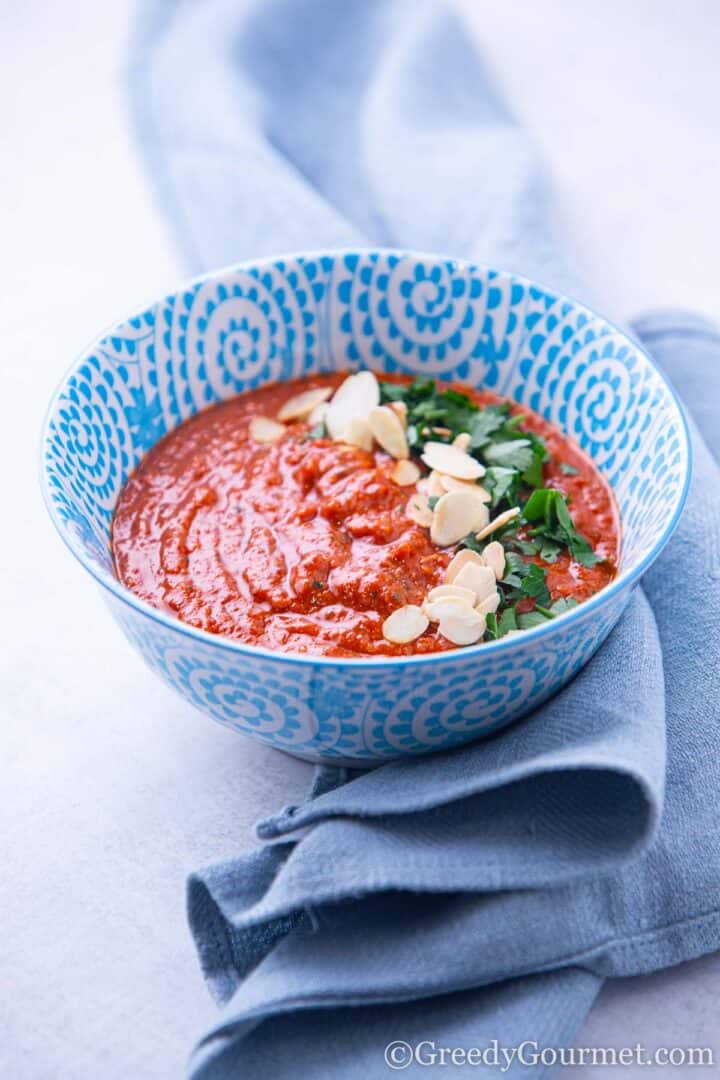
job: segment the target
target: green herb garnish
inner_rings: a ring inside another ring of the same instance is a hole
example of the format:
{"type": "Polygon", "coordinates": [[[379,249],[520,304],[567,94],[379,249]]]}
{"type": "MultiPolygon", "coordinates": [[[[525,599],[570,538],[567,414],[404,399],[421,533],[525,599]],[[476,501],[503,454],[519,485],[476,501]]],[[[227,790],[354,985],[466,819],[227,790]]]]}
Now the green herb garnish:
{"type": "MultiPolygon", "coordinates": [[[[463,432],[470,436],[468,453],[486,467],[479,484],[489,493],[492,515],[520,505],[522,514],[481,542],[471,533],[459,545],[480,553],[490,540],[502,540],[506,555],[505,573],[498,587],[502,598],[499,611],[486,617],[486,637],[493,641],[513,630],[539,625],[576,605],[574,600],[551,601],[545,571],[566,549],[574,560],[589,568],[599,561],[587,539],[576,529],[568,508],[569,499],[559,491],[544,486],[544,466],[549,457],[545,441],[533,432],[522,429],[523,414],[512,415],[509,402],[479,407],[466,395],[425,378],[416,378],[412,383],[380,383],[382,402],[403,402],[407,410],[406,436],[410,452],[420,456],[427,441],[450,442],[463,432]],[[533,610],[517,612],[517,605],[527,606],[530,600],[533,610]]],[[[560,471],[567,476],[577,475],[577,468],[561,462],[560,471]]],[[[429,509],[434,510],[438,497],[428,498],[429,509]]]]}
{"type": "Polygon", "coordinates": [[[482,484],[491,495],[491,508],[497,507],[500,503],[505,502],[514,505],[518,487],[520,482],[520,475],[516,469],[499,466],[490,466],[482,480],[482,484]]]}
{"type": "Polygon", "coordinates": [[[508,425],[509,407],[502,405],[490,406],[478,411],[472,420],[469,429],[471,440],[470,444],[471,450],[483,448],[498,432],[508,425]]]}
{"type": "Polygon", "coordinates": [[[529,598],[542,605],[550,604],[551,599],[546,580],[546,572],[544,568],[535,563],[528,562],[518,554],[508,551],[506,555],[506,569],[505,574],[500,584],[504,587],[506,601],[511,602],[525,598],[529,598]]]}
{"type": "Polygon", "coordinates": [[[519,629],[514,606],[511,606],[504,609],[498,622],[498,636],[502,637],[509,632],[513,630],[519,629]]]}
{"type": "Polygon", "coordinates": [[[592,567],[601,559],[594,552],[589,542],[576,528],[568,510],[565,496],[557,490],[548,488],[536,488],[523,506],[523,517],[528,523],[536,525],[529,531],[533,537],[541,538],[545,547],[545,561],[554,561],[562,547],[567,547],[573,559],[586,567],[592,567]]]}
{"type": "Polygon", "coordinates": [[[534,458],[532,446],[529,439],[519,439],[505,442],[488,442],[483,449],[483,454],[485,461],[492,465],[516,470],[521,473],[533,466],[534,458]]]}
{"type": "Polygon", "coordinates": [[[572,598],[559,598],[549,608],[539,604],[532,610],[517,616],[518,625],[520,629],[528,629],[542,624],[555,618],[578,605],[578,601],[572,598]]]}

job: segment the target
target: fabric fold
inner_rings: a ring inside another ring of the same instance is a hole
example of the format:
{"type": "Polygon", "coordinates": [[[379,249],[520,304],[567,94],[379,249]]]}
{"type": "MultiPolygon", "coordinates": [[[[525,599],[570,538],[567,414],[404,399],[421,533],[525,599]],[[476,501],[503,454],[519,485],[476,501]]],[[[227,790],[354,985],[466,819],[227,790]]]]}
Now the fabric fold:
{"type": "MultiPolygon", "coordinates": [[[[719,674],[704,670],[703,635],[720,624],[720,604],[711,584],[719,578],[716,538],[720,524],[720,481],[717,467],[697,433],[693,431],[696,466],[686,515],[662,558],[646,577],[646,589],[660,622],[667,699],[668,747],[667,799],[661,829],[644,854],[623,861],[609,872],[589,873],[559,886],[549,877],[545,886],[449,891],[434,893],[389,888],[367,891],[366,862],[358,875],[358,893],[328,899],[314,873],[326,855],[324,882],[344,879],[330,830],[356,826],[387,833],[389,844],[382,861],[393,876],[408,839],[396,833],[396,820],[370,814],[349,819],[337,813],[344,796],[352,806],[358,789],[393,765],[362,776],[317,798],[332,801],[335,817],[323,812],[296,844],[281,844],[263,898],[235,908],[228,925],[241,936],[256,927],[261,937],[282,911],[295,913],[297,928],[273,944],[254,967],[245,963],[219,1021],[204,1041],[199,1061],[211,1060],[209,1046],[222,1055],[231,1043],[242,1044],[263,1018],[270,1030],[301,1010],[322,1018],[314,1040],[321,1040],[337,1009],[398,1008],[425,1001],[429,1016],[451,995],[475,991],[493,999],[507,979],[521,983],[533,973],[581,969],[596,979],[647,972],[718,947],[720,940],[720,830],[716,822],[714,786],[718,765],[709,776],[708,748],[717,737],[719,674]],[[703,603],[703,620],[683,619],[684,634],[677,633],[677,618],[691,613],[703,603]],[[672,573],[681,552],[688,573],[681,578],[672,573]],[[696,827],[690,847],[686,828],[690,817],[696,827]],[[304,879],[305,852],[314,874],[304,879]]],[[[609,694],[624,685],[615,666],[625,628],[635,636],[639,611],[650,610],[639,591],[629,612],[589,667],[604,663],[609,694]]],[[[442,850],[429,833],[425,850],[425,881],[433,879],[436,851],[442,850]]],[[[383,850],[366,838],[348,849],[362,861],[368,851],[383,850]]],[[[478,842],[475,876],[482,878],[482,837],[478,842]]],[[[315,815],[312,803],[289,816],[315,815]]],[[[202,942],[206,929],[196,921],[193,932],[202,942]]],[[[242,858],[231,865],[233,874],[244,874],[242,858]]],[[[511,739],[523,728],[520,724],[500,738],[511,739]]],[[[500,1004],[497,1025],[504,1031],[500,1004]]],[[[306,1043],[314,1043],[306,1024],[306,1043]]],[[[581,675],[566,692],[577,688],[581,675]]]]}
{"type": "MultiPolygon", "coordinates": [[[[535,1037],[542,1046],[570,1043],[604,978],[645,972],[720,947],[720,831],[715,806],[720,779],[717,643],[720,625],[720,481],[717,465],[694,427],[695,476],[680,527],[602,650],[572,682],[533,716],[481,744],[364,773],[323,769],[309,800],[260,824],[264,847],[192,875],[188,890],[188,915],[205,976],[223,1011],[193,1056],[194,1078],[385,1075],[382,1047],[397,1038],[412,1042],[436,1033],[445,1045],[478,1045],[487,1034],[510,1046],[535,1037]]],[[[563,259],[545,181],[531,142],[502,104],[458,19],[443,4],[377,0],[362,3],[213,0],[200,4],[156,0],[144,7],[131,83],[139,134],[163,202],[193,271],[284,250],[391,243],[445,251],[517,270],[586,297],[563,259]]],[[[640,320],[634,330],[672,377],[717,457],[720,445],[713,412],[720,395],[720,334],[696,317],[675,313],[640,320]]],[[[405,1075],[430,1075],[418,1064],[405,1075]]],[[[524,1066],[516,1075],[543,1075],[524,1066]]]]}
{"type": "Polygon", "coordinates": [[[650,843],[659,818],[664,776],[664,741],[661,661],[653,615],[640,592],[603,651],[562,694],[503,737],[447,754],[370,771],[286,814],[283,828],[314,826],[298,842],[275,845],[191,876],[188,897],[189,916],[206,976],[217,998],[228,1005],[211,1039],[244,1038],[259,1021],[293,1012],[405,1001],[452,993],[535,971],[570,965],[580,957],[599,979],[612,965],[613,924],[607,913],[602,871],[623,864],[650,843]],[[631,691],[622,702],[601,706],[594,680],[601,678],[606,689],[608,669],[631,691]],[[597,702],[573,741],[573,711],[579,701],[597,702]],[[581,895],[574,897],[569,882],[591,875],[581,895]],[[458,949],[458,942],[483,941],[482,949],[458,949]]]}
{"type": "MultiPolygon", "coordinates": [[[[222,976],[233,989],[219,1021],[203,1041],[195,1074],[199,1078],[213,1054],[235,1053],[262,1020],[271,1027],[300,1011],[324,1018],[314,1038],[317,1043],[337,1009],[375,1007],[425,1001],[432,1014],[448,995],[482,989],[491,998],[506,979],[520,980],[543,971],[581,968],[596,979],[647,972],[718,947],[720,943],[720,833],[714,809],[718,765],[710,775],[708,754],[717,739],[719,675],[704,665],[705,634],[720,627],[719,568],[720,484],[717,466],[694,429],[695,472],[687,507],[677,533],[656,566],[646,575],[645,587],[659,621],[668,726],[667,797],[661,830],[644,854],[622,853],[615,870],[599,867],[561,885],[550,871],[544,885],[504,887],[487,882],[481,820],[467,812],[480,836],[465,852],[450,845],[457,875],[467,874],[486,886],[471,892],[458,881],[455,893],[447,875],[447,829],[433,833],[432,810],[418,811],[419,828],[402,833],[398,826],[413,813],[392,816],[375,814],[372,798],[363,801],[366,814],[350,812],[361,790],[394,765],[363,775],[332,791],[288,816],[309,828],[297,843],[267,846],[272,865],[261,890],[248,884],[254,873],[242,857],[218,871],[233,906],[221,915],[227,932],[239,943],[241,959],[226,963],[222,976]],[[274,932],[281,919],[295,919],[283,937],[274,932]],[[406,887],[416,872],[427,890],[406,887]],[[382,880],[369,876],[379,865],[386,870],[382,880]],[[673,572],[682,557],[685,574],[673,572]],[[427,891],[428,882],[438,884],[439,892],[427,891]],[[686,831],[693,820],[692,847],[686,831]],[[403,871],[406,888],[396,888],[403,871]]],[[[571,695],[598,665],[605,673],[607,697],[628,684],[619,677],[618,658],[644,638],[639,629],[644,615],[656,633],[649,606],[640,591],[605,647],[564,693],[571,695]]],[[[197,941],[207,944],[207,929],[201,919],[190,918],[197,941]]],[[[211,895],[221,895],[204,874],[195,878],[189,893],[201,883],[211,895]]],[[[504,742],[533,727],[532,719],[497,738],[504,742]]],[[[581,716],[588,713],[583,694],[574,703],[581,716]]],[[[515,852],[524,874],[527,848],[515,852]]],[[[513,847],[497,845],[504,861],[513,847]]],[[[508,800],[506,812],[513,813],[515,798],[508,800]]],[[[563,694],[542,709],[551,711],[563,694]]]]}
{"type": "MultiPolygon", "coordinates": [[[[431,1011],[425,1001],[336,1009],[330,1025],[321,1011],[288,1012],[267,1025],[257,1024],[240,1042],[229,1032],[221,1030],[205,1039],[193,1056],[192,1075],[203,1080],[223,1080],[241,1075],[246,1080],[290,1080],[301,1075],[321,1080],[383,1076],[389,1073],[385,1051],[402,1040],[401,1054],[417,1047],[419,1059],[402,1068],[403,1075],[411,1078],[433,1076],[431,1055],[442,1047],[496,1050],[496,1059],[507,1078],[537,1076],[546,1071],[516,1059],[508,1063],[502,1052],[528,1044],[524,1055],[530,1062],[536,1048],[568,1046],[596,998],[602,979],[580,968],[563,970],[505,982],[496,987],[457,993],[433,1001],[431,1011]]],[[[491,1057],[487,1071],[474,1065],[453,1065],[452,1076],[470,1077],[499,1075],[491,1057]]]]}
{"type": "Polygon", "coordinates": [[[213,0],[198,4],[151,0],[143,5],[133,47],[130,85],[135,125],[163,207],[192,272],[198,273],[248,257],[324,247],[399,245],[443,252],[522,271],[560,289],[589,296],[561,254],[551,196],[535,148],[501,100],[459,17],[445,4],[427,0],[374,0],[340,5],[331,0],[304,0],[301,12],[292,0],[213,0]]]}

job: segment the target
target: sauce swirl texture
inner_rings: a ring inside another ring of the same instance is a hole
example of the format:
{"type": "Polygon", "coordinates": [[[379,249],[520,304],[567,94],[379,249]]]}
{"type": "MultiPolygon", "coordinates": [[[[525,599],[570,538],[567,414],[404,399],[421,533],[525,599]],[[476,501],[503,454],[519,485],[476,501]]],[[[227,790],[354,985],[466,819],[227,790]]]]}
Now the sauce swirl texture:
{"type": "MultiPolygon", "coordinates": [[[[390,479],[396,462],[381,450],[368,451],[326,439],[308,437],[309,423],[291,423],[280,441],[264,445],[249,438],[248,429],[253,416],[274,416],[289,397],[309,388],[341,384],[342,374],[269,386],[210,407],[177,427],[150,450],[123,488],[113,517],[112,542],[117,577],[131,590],[154,606],[200,629],[277,651],[344,657],[420,654],[454,648],[432,624],[416,641],[398,645],[383,638],[382,623],[392,611],[407,604],[421,605],[428,591],[442,582],[453,551],[436,547],[426,530],[406,517],[408,491],[390,479]]],[[[615,577],[620,541],[619,521],[611,491],[590,460],[552,425],[523,407],[522,428],[544,437],[549,454],[542,482],[570,497],[571,518],[603,560],[590,567],[578,564],[566,550],[546,570],[551,599],[571,596],[582,602],[615,577]]],[[[482,406],[500,401],[495,395],[457,387],[482,406]]]]}

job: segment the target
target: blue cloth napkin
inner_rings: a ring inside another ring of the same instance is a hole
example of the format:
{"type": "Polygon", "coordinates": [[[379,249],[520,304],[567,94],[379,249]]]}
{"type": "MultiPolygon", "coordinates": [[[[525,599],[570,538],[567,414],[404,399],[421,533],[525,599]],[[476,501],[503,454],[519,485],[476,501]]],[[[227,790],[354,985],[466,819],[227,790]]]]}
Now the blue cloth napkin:
{"type": "MultiPolygon", "coordinates": [[[[191,1072],[199,1080],[232,1077],[370,1077],[387,1075],[382,1050],[393,1040],[453,1047],[514,1046],[530,1039],[545,1047],[570,1043],[605,977],[647,972],[720,947],[720,828],[715,810],[719,782],[720,472],[694,426],[695,476],[682,524],[604,648],[568,687],[524,723],[474,746],[361,774],[321,769],[308,801],[259,825],[265,846],[190,878],[189,916],[204,973],[223,1011],[193,1055],[191,1072]]],[[[328,0],[204,1],[144,5],[131,84],[142,144],[192,271],[281,250],[379,243],[442,251],[507,266],[587,297],[559,255],[550,204],[532,146],[494,93],[460,23],[440,4],[381,0],[341,4],[328,0]]],[[[640,321],[634,329],[677,384],[717,458],[720,441],[712,413],[720,397],[720,334],[709,324],[685,314],[667,313],[640,321]]],[[[411,1062],[404,1075],[432,1076],[427,1066],[411,1062]]],[[[505,1075],[541,1075],[515,1062],[505,1075]]],[[[452,1074],[484,1075],[472,1064],[452,1074]]]]}

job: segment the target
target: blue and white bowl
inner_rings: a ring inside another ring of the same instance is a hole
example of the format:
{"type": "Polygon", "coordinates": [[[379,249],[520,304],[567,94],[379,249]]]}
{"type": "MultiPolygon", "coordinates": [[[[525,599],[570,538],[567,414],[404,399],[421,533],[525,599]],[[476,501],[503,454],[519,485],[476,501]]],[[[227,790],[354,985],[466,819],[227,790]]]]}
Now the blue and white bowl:
{"type": "Polygon", "coordinates": [[[50,514],[68,547],[101,586],[113,615],[146,661],[170,686],[222,724],[306,759],[363,764],[452,747],[499,729],[540,704],[564,684],[590,659],[618,620],[635,585],[668,540],[682,510],[689,479],[689,440],[681,408],[664,378],[637,344],[583,305],[518,276],[438,256],[383,250],[310,253],[246,263],[200,278],[105,333],[74,363],[51,402],[43,438],[43,483],[50,514]],[[209,404],[274,381],[358,367],[425,375],[491,389],[533,408],[577,441],[611,483],[621,511],[623,528],[622,568],[616,580],[586,603],[546,625],[505,640],[438,654],[404,658],[328,659],[276,653],[216,636],[185,624],[139,599],[114,578],[110,546],[110,520],[120,488],[146,451],[168,431],[209,404]]]}

